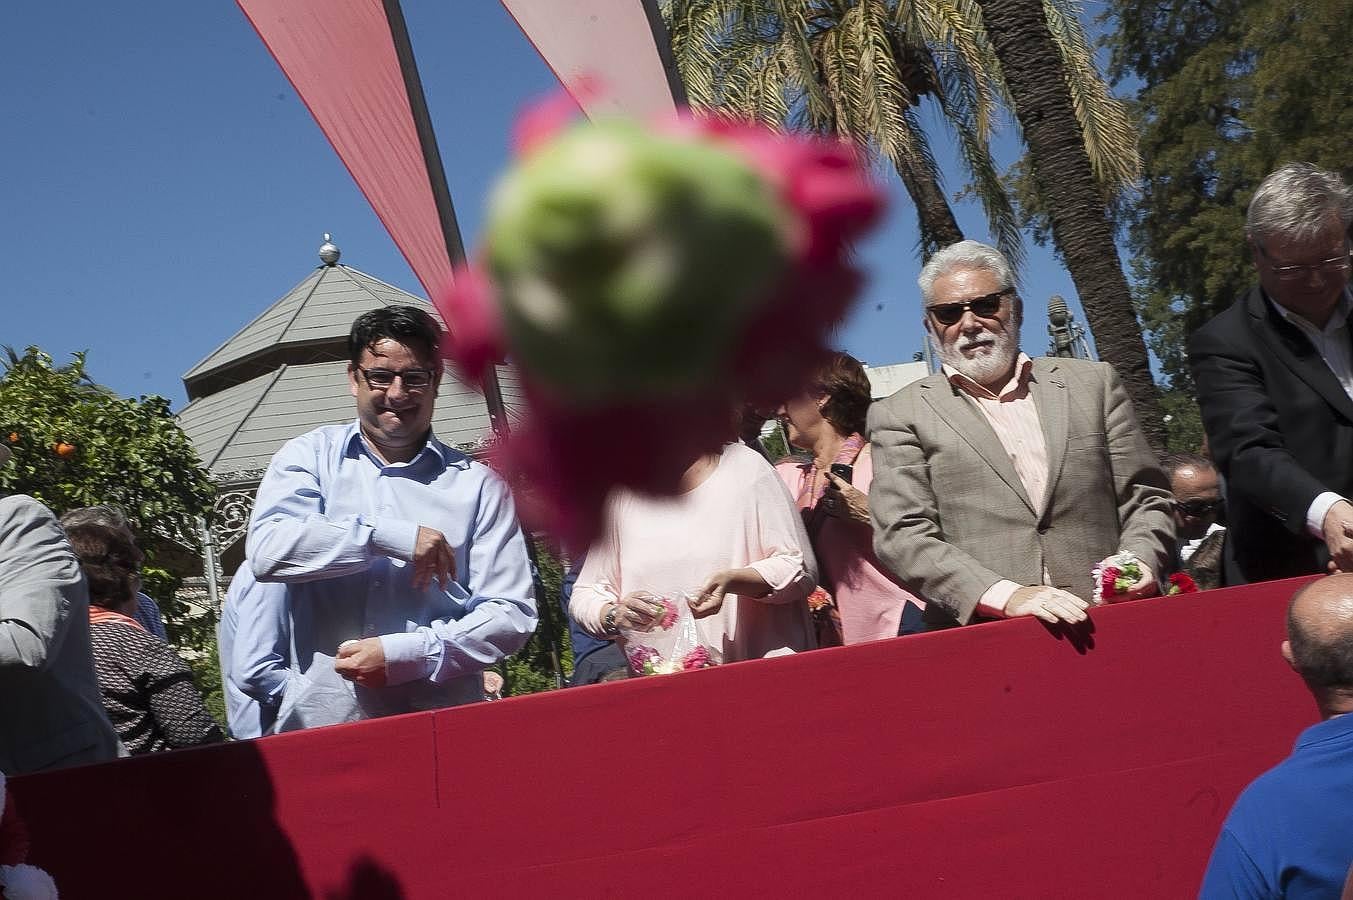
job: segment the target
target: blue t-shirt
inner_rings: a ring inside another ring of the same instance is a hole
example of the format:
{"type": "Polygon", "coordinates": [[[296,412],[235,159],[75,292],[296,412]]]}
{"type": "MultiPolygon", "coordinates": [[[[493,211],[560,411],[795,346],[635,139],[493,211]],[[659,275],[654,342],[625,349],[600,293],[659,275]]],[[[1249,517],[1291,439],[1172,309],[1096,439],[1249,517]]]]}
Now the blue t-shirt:
{"type": "Polygon", "coordinates": [[[1353,859],[1353,715],[1341,715],[1308,728],[1299,736],[1292,755],[1254,781],[1241,794],[1224,823],[1200,891],[1201,900],[1237,898],[1339,898],[1353,859]]]}

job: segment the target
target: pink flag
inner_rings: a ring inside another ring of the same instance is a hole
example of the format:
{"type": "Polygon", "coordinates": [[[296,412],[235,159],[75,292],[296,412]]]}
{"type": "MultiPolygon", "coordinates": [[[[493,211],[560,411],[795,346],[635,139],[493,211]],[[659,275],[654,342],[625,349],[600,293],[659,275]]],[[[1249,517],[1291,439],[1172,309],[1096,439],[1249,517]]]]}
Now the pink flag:
{"type": "Polygon", "coordinates": [[[657,17],[651,3],[641,0],[502,0],[503,4],[555,74],[590,118],[612,113],[649,118],[673,111],[678,100],[684,104],[683,95],[674,100],[672,83],[676,81],[667,46],[659,50],[650,16],[657,17]]]}
{"type": "Polygon", "coordinates": [[[317,0],[236,0],[319,125],[431,298],[440,295],[452,282],[451,261],[390,28],[381,0],[346,0],[340,3],[317,0]]]}

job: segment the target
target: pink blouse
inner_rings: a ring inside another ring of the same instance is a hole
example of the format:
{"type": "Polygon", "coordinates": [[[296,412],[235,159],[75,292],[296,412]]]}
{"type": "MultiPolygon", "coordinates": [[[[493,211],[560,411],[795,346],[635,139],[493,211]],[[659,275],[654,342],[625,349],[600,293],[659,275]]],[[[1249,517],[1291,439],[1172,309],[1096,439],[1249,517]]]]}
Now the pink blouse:
{"type": "Polygon", "coordinates": [[[741,444],[727,444],[714,471],[699,486],[677,497],[650,497],[624,492],[612,497],[608,529],[589,551],[571,597],[570,612],[582,627],[595,635],[600,630],[602,609],[612,597],[610,587],[620,596],[642,589],[661,596],[698,591],[718,570],[753,567],[773,590],[767,597],[756,599],[728,595],[719,613],[696,621],[702,643],[721,651],[725,662],[762,657],[774,651],[812,649],[815,645],[806,598],[814,586],[812,556],[800,516],[772,468],[758,453],[741,444]]]}
{"type": "MultiPolygon", "coordinates": [[[[820,570],[820,583],[835,598],[841,620],[844,644],[851,644],[897,636],[905,603],[910,602],[923,609],[925,602],[905,589],[891,573],[880,564],[872,549],[872,526],[834,516],[821,515],[813,546],[820,570]]],[[[789,460],[777,465],[776,470],[794,497],[799,497],[814,472],[814,463],[789,460]]],[[[867,494],[872,478],[870,447],[865,446],[854,462],[852,484],[867,494]]]]}

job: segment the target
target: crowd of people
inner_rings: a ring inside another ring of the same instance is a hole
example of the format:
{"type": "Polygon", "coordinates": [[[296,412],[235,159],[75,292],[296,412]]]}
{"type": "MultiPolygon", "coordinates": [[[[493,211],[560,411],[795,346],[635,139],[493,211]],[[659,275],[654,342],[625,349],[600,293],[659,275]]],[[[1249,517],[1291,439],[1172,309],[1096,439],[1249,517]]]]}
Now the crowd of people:
{"type": "MultiPolygon", "coordinates": [[[[730,408],[724,449],[690,460],[676,496],[612,495],[605,532],[590,548],[572,548],[563,601],[574,634],[575,685],[647,672],[631,650],[650,632],[680,625],[701,652],[683,657],[686,669],[1031,615],[1056,628],[1077,628],[1094,605],[1165,594],[1172,574],[1186,571],[1202,589],[1289,576],[1353,571],[1353,345],[1350,341],[1349,242],[1353,194],[1336,174],[1293,163],[1267,177],[1249,205],[1245,235],[1257,273],[1257,285],[1193,335],[1188,352],[1208,440],[1198,449],[1157,459],[1114,368],[1091,360],[1029,356],[1019,347],[1023,305],[1009,261],[993,247],[967,240],[935,252],[919,274],[920,308],[941,369],[876,403],[861,363],[840,352],[823,364],[810,385],[774,411],[796,453],[768,461],[754,437],[762,417],[730,408]]],[[[260,484],[241,565],[222,609],[219,645],[231,735],[240,738],[472,702],[492,691],[484,673],[524,645],[538,623],[531,564],[509,489],[489,467],[440,442],[430,429],[442,368],[439,324],[419,308],[391,306],[363,314],[350,330],[348,378],[356,419],[297,436],[277,453],[260,484]]],[[[108,506],[70,511],[59,521],[29,497],[0,498],[0,771],[18,773],[223,740],[184,664],[167,644],[159,610],[138,588],[140,554],[129,522],[108,506]]],[[[1353,657],[1322,669],[1324,689],[1353,693],[1353,657]]],[[[1320,632],[1318,592],[1297,598],[1293,623],[1316,619],[1302,634],[1320,632]]]]}

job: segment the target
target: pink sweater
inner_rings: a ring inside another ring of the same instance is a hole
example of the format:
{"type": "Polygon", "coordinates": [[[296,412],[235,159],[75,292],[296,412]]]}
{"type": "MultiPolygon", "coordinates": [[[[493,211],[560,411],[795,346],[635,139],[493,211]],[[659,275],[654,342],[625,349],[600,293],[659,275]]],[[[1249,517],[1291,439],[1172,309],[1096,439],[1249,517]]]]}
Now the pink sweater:
{"type": "Polygon", "coordinates": [[[780,649],[799,651],[814,647],[806,598],[815,585],[811,551],[798,513],[775,471],[756,453],[742,444],[727,444],[714,471],[699,486],[680,496],[658,498],[622,492],[611,499],[607,532],[589,551],[571,598],[570,612],[584,629],[599,635],[602,609],[611,597],[607,584],[620,596],[642,589],[660,596],[699,590],[718,570],[753,567],[774,590],[766,598],[754,599],[728,595],[719,613],[696,621],[703,644],[722,651],[725,663],[759,657],[780,649]]]}
{"type": "MultiPolygon", "coordinates": [[[[866,524],[823,515],[813,546],[820,568],[820,584],[835,597],[841,619],[844,644],[850,644],[897,636],[904,606],[908,601],[923,609],[924,602],[902,587],[877,559],[872,549],[872,528],[866,524]]],[[[794,497],[800,494],[812,472],[812,465],[786,461],[775,468],[794,497]]],[[[854,462],[852,484],[867,495],[872,477],[871,450],[867,445],[854,462]]]]}

